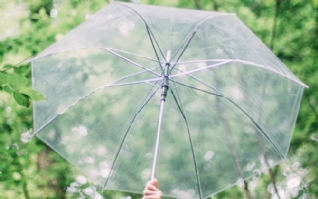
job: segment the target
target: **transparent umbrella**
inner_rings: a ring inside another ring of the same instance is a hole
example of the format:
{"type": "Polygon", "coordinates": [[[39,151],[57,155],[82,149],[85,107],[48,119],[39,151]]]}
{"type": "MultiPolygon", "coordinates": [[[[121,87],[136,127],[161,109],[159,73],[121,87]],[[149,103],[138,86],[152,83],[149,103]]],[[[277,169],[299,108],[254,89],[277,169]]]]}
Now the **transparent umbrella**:
{"type": "Polygon", "coordinates": [[[286,158],[303,91],[306,86],[233,14],[160,7],[125,3],[111,3],[32,60],[33,85],[36,90],[44,94],[46,100],[34,103],[34,134],[82,171],[94,182],[106,189],[141,193],[145,184],[149,179],[157,178],[164,195],[180,198],[206,198],[277,164],[286,158]]]}

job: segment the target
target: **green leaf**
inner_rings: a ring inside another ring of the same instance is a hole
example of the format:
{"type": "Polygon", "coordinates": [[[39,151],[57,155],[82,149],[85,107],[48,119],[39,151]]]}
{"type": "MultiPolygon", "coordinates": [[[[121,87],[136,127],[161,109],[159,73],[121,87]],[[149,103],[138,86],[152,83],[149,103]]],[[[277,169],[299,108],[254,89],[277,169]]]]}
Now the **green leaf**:
{"type": "Polygon", "coordinates": [[[14,66],[10,64],[7,64],[3,66],[3,69],[9,69],[14,67],[14,66]]]}
{"type": "Polygon", "coordinates": [[[24,87],[20,89],[19,88],[19,92],[28,96],[32,99],[31,100],[37,101],[44,100],[45,98],[42,94],[36,91],[31,88],[28,87],[24,87]]]}
{"type": "Polygon", "coordinates": [[[29,83],[28,79],[25,77],[19,75],[13,74],[9,74],[1,72],[0,73],[0,85],[10,85],[14,90],[18,90],[19,88],[23,87],[29,83]]]}
{"type": "Polygon", "coordinates": [[[12,90],[9,86],[5,85],[3,86],[2,87],[3,91],[8,92],[6,93],[12,94],[13,91],[12,90]]]}
{"type": "Polygon", "coordinates": [[[17,92],[13,92],[13,96],[16,102],[21,105],[27,107],[29,107],[30,103],[30,97],[24,94],[17,92]]]}
{"type": "Polygon", "coordinates": [[[14,71],[16,74],[24,76],[30,73],[30,65],[22,65],[18,67],[16,67],[15,66],[14,71]]]}

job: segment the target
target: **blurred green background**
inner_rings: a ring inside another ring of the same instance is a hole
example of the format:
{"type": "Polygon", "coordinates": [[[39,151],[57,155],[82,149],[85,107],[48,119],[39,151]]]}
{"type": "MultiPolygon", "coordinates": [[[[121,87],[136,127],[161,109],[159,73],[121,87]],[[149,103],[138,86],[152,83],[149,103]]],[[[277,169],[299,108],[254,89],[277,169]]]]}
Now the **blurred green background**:
{"type": "MultiPolygon", "coordinates": [[[[18,198],[79,198],[134,199],[141,198],[141,195],[110,191],[102,191],[100,187],[96,186],[70,164],[38,139],[29,136],[32,131],[32,100],[42,100],[42,96],[31,89],[31,67],[25,60],[34,56],[62,37],[82,22],[88,17],[107,5],[109,1],[101,0],[0,0],[0,199],[18,198]]],[[[318,61],[318,0],[142,0],[141,3],[185,8],[209,10],[235,13],[301,80],[309,86],[305,91],[290,148],[287,162],[282,163],[269,171],[214,196],[217,199],[236,198],[259,199],[318,198],[318,153],[316,153],[318,144],[318,107],[317,103],[318,93],[317,83],[318,77],[317,65],[318,61]]]]}

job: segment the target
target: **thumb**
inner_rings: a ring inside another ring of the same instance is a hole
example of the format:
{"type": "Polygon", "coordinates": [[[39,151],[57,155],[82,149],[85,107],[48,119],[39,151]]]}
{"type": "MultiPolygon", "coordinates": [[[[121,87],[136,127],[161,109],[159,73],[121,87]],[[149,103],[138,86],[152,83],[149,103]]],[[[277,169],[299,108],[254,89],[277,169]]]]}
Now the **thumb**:
{"type": "Polygon", "coordinates": [[[157,188],[159,188],[158,180],[156,179],[155,179],[151,181],[151,184],[155,186],[157,188]]]}

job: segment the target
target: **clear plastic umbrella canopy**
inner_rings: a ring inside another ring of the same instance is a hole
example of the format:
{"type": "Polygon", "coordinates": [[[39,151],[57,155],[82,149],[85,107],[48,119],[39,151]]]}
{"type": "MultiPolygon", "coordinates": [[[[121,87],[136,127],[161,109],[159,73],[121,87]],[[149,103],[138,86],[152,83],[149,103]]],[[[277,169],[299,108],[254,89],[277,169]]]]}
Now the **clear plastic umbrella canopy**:
{"type": "Polygon", "coordinates": [[[60,40],[45,50],[32,60],[33,87],[47,98],[43,101],[34,103],[34,134],[82,171],[94,182],[107,189],[141,193],[146,183],[154,173],[159,182],[164,195],[180,198],[206,198],[277,164],[286,158],[302,95],[305,85],[233,14],[160,7],[125,3],[111,3],[60,40]]]}

